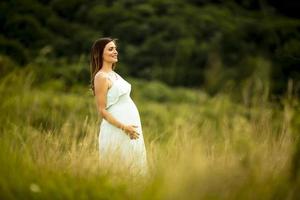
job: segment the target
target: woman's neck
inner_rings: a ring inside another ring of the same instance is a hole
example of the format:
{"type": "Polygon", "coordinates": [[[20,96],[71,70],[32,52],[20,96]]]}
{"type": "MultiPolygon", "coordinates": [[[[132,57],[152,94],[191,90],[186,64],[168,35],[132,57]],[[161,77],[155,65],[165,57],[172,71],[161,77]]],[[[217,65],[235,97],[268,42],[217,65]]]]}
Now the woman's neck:
{"type": "Polygon", "coordinates": [[[103,62],[103,64],[101,70],[102,71],[107,72],[111,72],[112,70],[112,65],[114,64],[110,63],[103,62]]]}

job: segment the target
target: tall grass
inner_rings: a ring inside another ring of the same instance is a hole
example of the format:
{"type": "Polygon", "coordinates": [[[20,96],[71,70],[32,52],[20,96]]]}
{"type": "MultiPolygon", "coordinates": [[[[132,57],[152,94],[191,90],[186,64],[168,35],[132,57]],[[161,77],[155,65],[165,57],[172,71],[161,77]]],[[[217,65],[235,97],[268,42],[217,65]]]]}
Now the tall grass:
{"type": "Polygon", "coordinates": [[[292,123],[296,110],[288,100],[280,106],[265,99],[257,101],[250,106],[234,103],[228,95],[222,93],[211,98],[202,92],[179,88],[169,88],[156,82],[148,83],[132,79],[133,87],[132,96],[138,107],[141,115],[150,171],[147,177],[133,177],[126,173],[115,175],[104,170],[99,164],[97,143],[100,119],[96,111],[93,97],[86,88],[76,87],[75,91],[64,92],[58,80],[40,85],[33,84],[35,74],[25,70],[12,73],[1,79],[0,86],[1,97],[0,174],[0,199],[152,199],[299,199],[297,191],[300,185],[297,170],[299,156],[297,152],[297,130],[292,123]]]}

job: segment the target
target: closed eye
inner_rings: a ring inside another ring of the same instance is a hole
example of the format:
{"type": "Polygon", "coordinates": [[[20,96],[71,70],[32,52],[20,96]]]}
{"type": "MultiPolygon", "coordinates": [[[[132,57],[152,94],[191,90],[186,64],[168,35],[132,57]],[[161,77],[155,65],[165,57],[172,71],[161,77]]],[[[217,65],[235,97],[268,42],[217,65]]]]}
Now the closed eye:
{"type": "Polygon", "coordinates": [[[109,51],[113,51],[114,49],[117,50],[117,48],[115,47],[111,47],[110,46],[109,51]]]}

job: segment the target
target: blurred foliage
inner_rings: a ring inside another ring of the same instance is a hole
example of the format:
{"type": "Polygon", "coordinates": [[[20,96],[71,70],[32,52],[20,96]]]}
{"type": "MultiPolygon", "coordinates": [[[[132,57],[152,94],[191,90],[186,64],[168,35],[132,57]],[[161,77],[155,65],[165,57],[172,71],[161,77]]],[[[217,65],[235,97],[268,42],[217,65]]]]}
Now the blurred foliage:
{"type": "MultiPolygon", "coordinates": [[[[231,87],[237,93],[241,90],[240,83],[257,76],[268,82],[272,94],[284,94],[288,80],[292,79],[295,83],[295,89],[299,92],[300,82],[299,62],[300,58],[300,19],[283,16],[279,6],[269,1],[247,0],[232,0],[228,1],[210,0],[201,1],[193,0],[151,0],[147,1],[127,0],[94,0],[88,1],[76,0],[8,0],[0,3],[0,23],[4,25],[0,27],[0,53],[10,56],[14,60],[22,66],[41,56],[40,51],[46,47],[51,49],[51,53],[47,54],[47,61],[64,59],[68,62],[76,62],[81,55],[85,55],[85,60],[83,68],[88,68],[88,54],[93,41],[97,38],[105,36],[111,36],[119,39],[120,70],[128,75],[149,80],[159,80],[171,85],[175,85],[205,88],[211,95],[227,87],[231,87]]],[[[58,69],[53,66],[46,68],[44,74],[58,69]]],[[[78,78],[88,83],[89,75],[78,78]]],[[[71,80],[67,76],[68,82],[72,83],[77,81],[77,76],[71,80]]]]}

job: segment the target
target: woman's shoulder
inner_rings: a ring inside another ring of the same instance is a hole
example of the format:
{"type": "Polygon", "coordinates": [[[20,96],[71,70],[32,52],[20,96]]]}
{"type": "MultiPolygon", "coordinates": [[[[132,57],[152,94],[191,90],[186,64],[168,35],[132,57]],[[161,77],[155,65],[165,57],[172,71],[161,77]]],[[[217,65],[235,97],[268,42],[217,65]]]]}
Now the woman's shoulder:
{"type": "Polygon", "coordinates": [[[98,78],[103,77],[108,77],[108,73],[102,71],[98,71],[95,75],[95,79],[97,76],[98,78]]]}
{"type": "Polygon", "coordinates": [[[98,71],[95,75],[94,79],[96,83],[97,82],[101,82],[99,83],[103,82],[102,83],[109,81],[110,81],[108,74],[104,72],[100,71],[98,71]]]}
{"type": "Polygon", "coordinates": [[[100,71],[99,71],[95,74],[94,81],[95,85],[101,85],[106,84],[104,85],[108,84],[108,88],[110,88],[112,85],[112,81],[108,73],[100,71]]]}

